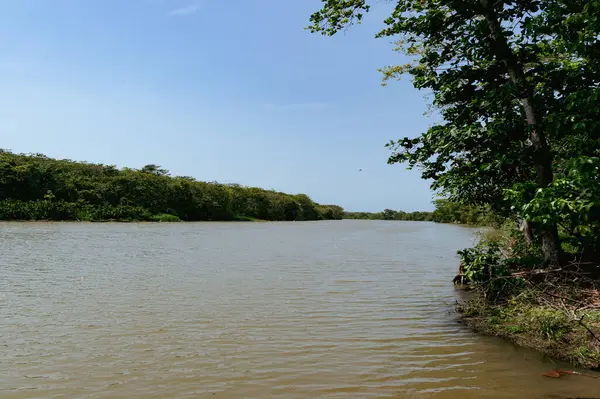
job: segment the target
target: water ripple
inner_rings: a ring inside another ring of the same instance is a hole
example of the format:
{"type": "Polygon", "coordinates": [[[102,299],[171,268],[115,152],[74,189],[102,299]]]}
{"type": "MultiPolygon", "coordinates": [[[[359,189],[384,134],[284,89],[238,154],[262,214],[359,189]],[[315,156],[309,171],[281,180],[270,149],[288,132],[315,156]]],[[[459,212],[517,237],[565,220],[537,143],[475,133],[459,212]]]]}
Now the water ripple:
{"type": "Polygon", "coordinates": [[[585,385],[587,381],[559,385],[540,376],[553,365],[534,354],[466,331],[449,311],[456,299],[450,281],[456,266],[456,250],[473,243],[472,230],[420,222],[338,222],[298,223],[120,224],[12,223],[0,224],[0,250],[3,272],[0,282],[0,398],[268,398],[484,398],[545,397],[551,393],[566,396],[591,396],[597,387],[585,385]]]}

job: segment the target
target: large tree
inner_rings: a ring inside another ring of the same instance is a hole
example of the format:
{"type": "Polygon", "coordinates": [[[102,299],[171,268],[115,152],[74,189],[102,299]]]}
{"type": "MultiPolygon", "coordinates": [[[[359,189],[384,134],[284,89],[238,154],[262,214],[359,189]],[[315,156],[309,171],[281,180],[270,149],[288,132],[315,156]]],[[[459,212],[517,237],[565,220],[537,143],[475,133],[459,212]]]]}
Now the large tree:
{"type": "MultiPolygon", "coordinates": [[[[398,50],[411,57],[412,62],[382,68],[385,81],[410,73],[416,88],[433,92],[433,105],[444,120],[418,136],[390,142],[390,163],[405,162],[411,167],[420,166],[424,178],[433,180],[433,188],[454,201],[476,204],[492,204],[499,212],[525,218],[535,223],[535,233],[542,245],[546,261],[552,265],[559,264],[560,245],[557,225],[563,221],[559,209],[550,210],[559,199],[573,205],[580,197],[567,199],[556,185],[556,178],[567,179],[570,158],[597,160],[600,138],[597,119],[598,105],[599,64],[600,2],[596,0],[398,0],[377,37],[392,37],[398,41],[398,50]]],[[[312,31],[332,35],[361,20],[370,7],[366,0],[323,0],[323,7],[310,17],[312,31]]],[[[592,172],[581,186],[595,186],[592,172]]],[[[580,206],[596,207],[598,203],[588,198],[580,206]]]]}

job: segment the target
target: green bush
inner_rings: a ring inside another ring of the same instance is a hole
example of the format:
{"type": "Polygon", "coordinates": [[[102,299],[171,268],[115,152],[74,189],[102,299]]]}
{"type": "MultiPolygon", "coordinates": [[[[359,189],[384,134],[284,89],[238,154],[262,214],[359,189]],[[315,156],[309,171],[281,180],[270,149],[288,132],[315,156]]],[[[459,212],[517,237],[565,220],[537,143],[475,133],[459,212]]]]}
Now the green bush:
{"type": "Polygon", "coordinates": [[[524,287],[525,282],[522,278],[511,276],[511,271],[515,269],[519,270],[523,268],[523,263],[530,260],[525,257],[507,257],[503,255],[497,242],[490,242],[482,241],[477,246],[458,251],[460,257],[464,275],[475,287],[482,290],[486,299],[492,302],[500,301],[505,299],[520,292],[524,287]]]}
{"type": "Polygon", "coordinates": [[[468,248],[458,251],[464,271],[464,275],[472,282],[486,282],[495,277],[504,276],[507,271],[506,265],[501,260],[501,255],[499,245],[493,242],[483,242],[472,248],[468,248]]]}

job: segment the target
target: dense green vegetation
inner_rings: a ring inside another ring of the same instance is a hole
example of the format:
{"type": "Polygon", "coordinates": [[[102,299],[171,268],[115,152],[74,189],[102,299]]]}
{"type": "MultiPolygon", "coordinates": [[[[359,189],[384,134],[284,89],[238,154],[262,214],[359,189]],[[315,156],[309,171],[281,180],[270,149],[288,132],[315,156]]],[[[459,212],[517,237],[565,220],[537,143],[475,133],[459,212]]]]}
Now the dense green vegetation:
{"type": "MultiPolygon", "coordinates": [[[[564,351],[553,351],[556,355],[588,365],[600,362],[600,268],[600,46],[600,0],[393,0],[393,8],[376,37],[397,40],[397,50],[407,55],[408,63],[383,67],[383,85],[409,74],[415,88],[432,94],[432,108],[441,118],[424,132],[387,143],[391,153],[388,163],[405,163],[411,168],[420,168],[423,178],[432,180],[432,189],[450,202],[488,209],[507,223],[496,237],[484,239],[477,247],[460,251],[463,271],[480,293],[486,310],[474,312],[488,323],[506,327],[501,335],[515,337],[541,331],[546,341],[555,344],[560,340],[574,356],[565,356],[564,351]]],[[[323,0],[323,7],[310,17],[310,30],[331,36],[362,20],[371,8],[383,4],[366,0],[323,0]]],[[[538,337],[529,337],[518,342],[538,342],[538,337]]]]}
{"type": "Polygon", "coordinates": [[[22,155],[0,150],[0,220],[80,220],[91,221],[106,220],[179,221],[253,220],[257,219],[276,221],[342,219],[343,208],[333,205],[319,205],[303,194],[294,195],[243,186],[201,182],[189,177],[171,177],[167,171],[155,165],[148,165],[139,170],[129,169],[118,169],[113,166],[52,159],[42,155],[22,155]]]}

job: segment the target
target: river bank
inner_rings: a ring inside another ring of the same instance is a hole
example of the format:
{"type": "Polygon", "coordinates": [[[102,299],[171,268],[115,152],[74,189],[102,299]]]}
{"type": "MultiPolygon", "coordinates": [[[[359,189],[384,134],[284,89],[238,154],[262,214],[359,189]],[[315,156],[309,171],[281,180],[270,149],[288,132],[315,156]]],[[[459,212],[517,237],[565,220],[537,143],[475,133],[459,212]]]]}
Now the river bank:
{"type": "Polygon", "coordinates": [[[463,276],[473,281],[467,286],[471,292],[469,298],[459,303],[457,309],[463,323],[476,332],[505,339],[519,346],[533,349],[549,357],[568,362],[577,367],[600,371],[600,265],[594,261],[585,261],[579,256],[564,254],[565,259],[560,267],[547,267],[536,258],[537,247],[523,244],[518,231],[505,228],[493,229],[484,233],[479,244],[474,248],[460,251],[463,276]]]}
{"type": "Polygon", "coordinates": [[[498,305],[490,305],[480,296],[462,303],[458,307],[462,322],[476,332],[491,336],[500,337],[519,346],[532,349],[552,358],[571,363],[573,366],[593,370],[600,370],[600,344],[598,332],[600,331],[600,311],[594,309],[576,311],[568,305],[561,309],[565,303],[558,300],[544,304],[539,303],[540,298],[535,296],[536,292],[528,292],[519,297],[514,297],[506,303],[498,305]]]}

